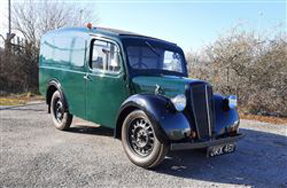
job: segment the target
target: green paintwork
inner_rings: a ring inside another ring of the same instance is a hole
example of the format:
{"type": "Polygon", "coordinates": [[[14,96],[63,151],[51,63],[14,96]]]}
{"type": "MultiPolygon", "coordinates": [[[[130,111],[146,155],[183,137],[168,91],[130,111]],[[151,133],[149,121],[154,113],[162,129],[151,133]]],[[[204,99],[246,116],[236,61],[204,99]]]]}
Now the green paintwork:
{"type": "Polygon", "coordinates": [[[114,127],[115,119],[117,115],[117,112],[120,106],[128,96],[128,91],[125,82],[123,78],[123,71],[116,75],[112,74],[94,73],[90,72],[89,77],[92,79],[89,81],[87,81],[87,88],[86,90],[87,94],[86,101],[87,99],[86,107],[87,119],[91,121],[96,122],[102,125],[110,127],[114,127]]]}
{"type": "Polygon", "coordinates": [[[39,67],[39,86],[41,94],[46,96],[48,83],[52,80],[56,80],[61,86],[69,106],[69,110],[72,114],[81,118],[89,120],[111,128],[115,127],[116,115],[121,105],[130,95],[138,93],[154,93],[157,84],[161,87],[167,97],[172,97],[178,94],[184,93],[185,85],[191,81],[190,79],[171,76],[138,76],[131,79],[132,88],[128,82],[128,72],[126,69],[127,65],[125,57],[125,53],[119,37],[111,32],[105,32],[98,30],[90,30],[86,28],[72,28],[70,29],[63,29],[54,31],[44,35],[41,40],[41,45],[39,67]],[[117,73],[98,72],[92,71],[89,67],[90,46],[92,39],[107,39],[117,44],[120,50],[121,58],[121,71],[117,73]],[[83,79],[87,74],[90,79],[83,79]]]}
{"type": "Polygon", "coordinates": [[[155,93],[156,85],[160,86],[163,91],[164,95],[169,98],[176,96],[178,94],[184,94],[185,86],[192,81],[191,79],[173,76],[137,76],[132,79],[136,92],[137,93],[148,93],[150,94],[155,93]]]}
{"type": "Polygon", "coordinates": [[[55,80],[62,85],[62,89],[69,104],[69,110],[74,114],[80,117],[85,117],[85,81],[83,77],[86,71],[85,63],[86,59],[85,55],[87,50],[86,39],[87,41],[88,37],[80,32],[74,32],[70,31],[66,32],[62,31],[58,31],[44,36],[41,41],[40,62],[40,73],[39,77],[40,83],[40,91],[43,95],[47,95],[46,94],[47,85],[50,80],[55,80]],[[80,45],[75,49],[75,40],[80,45]],[[75,66],[75,64],[80,65],[82,66],[75,66]]]}

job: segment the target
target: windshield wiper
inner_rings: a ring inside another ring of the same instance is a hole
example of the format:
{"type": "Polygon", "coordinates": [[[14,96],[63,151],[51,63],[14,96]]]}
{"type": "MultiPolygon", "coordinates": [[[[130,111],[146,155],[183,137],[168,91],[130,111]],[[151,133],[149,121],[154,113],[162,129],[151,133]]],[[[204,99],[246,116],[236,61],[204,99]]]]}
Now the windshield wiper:
{"type": "Polygon", "coordinates": [[[145,43],[150,49],[153,53],[159,57],[160,57],[160,54],[156,52],[155,48],[148,42],[146,40],[145,43]]]}

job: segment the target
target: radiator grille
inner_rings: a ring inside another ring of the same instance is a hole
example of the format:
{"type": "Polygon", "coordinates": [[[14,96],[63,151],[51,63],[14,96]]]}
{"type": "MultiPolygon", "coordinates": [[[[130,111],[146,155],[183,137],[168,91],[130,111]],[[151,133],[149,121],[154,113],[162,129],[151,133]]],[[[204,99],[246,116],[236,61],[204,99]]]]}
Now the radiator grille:
{"type": "Polygon", "coordinates": [[[206,84],[197,84],[195,85],[191,85],[190,90],[190,97],[191,107],[193,114],[194,119],[197,133],[199,139],[207,139],[211,137],[212,135],[214,124],[214,112],[212,102],[212,87],[206,84]]]}

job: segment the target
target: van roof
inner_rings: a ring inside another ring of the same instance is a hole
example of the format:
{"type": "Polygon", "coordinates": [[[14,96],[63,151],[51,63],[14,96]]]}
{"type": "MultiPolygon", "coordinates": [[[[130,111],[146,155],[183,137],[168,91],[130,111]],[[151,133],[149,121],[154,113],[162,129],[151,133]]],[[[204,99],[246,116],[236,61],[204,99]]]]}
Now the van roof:
{"type": "Polygon", "coordinates": [[[72,31],[85,32],[99,34],[107,35],[115,37],[123,37],[144,38],[156,40],[174,45],[176,45],[176,44],[171,42],[156,38],[139,34],[132,32],[117,29],[102,27],[94,27],[91,29],[86,28],[88,27],[74,27],[72,28],[65,28],[57,30],[59,31],[72,31]]]}

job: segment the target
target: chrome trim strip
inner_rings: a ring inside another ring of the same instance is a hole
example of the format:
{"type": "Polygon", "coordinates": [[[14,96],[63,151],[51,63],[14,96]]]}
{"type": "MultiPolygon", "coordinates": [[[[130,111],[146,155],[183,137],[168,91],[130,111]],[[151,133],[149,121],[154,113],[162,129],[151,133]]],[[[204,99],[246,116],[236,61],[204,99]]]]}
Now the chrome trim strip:
{"type": "Polygon", "coordinates": [[[85,71],[81,71],[73,70],[67,68],[63,68],[48,66],[43,65],[38,67],[40,68],[38,69],[47,69],[56,70],[69,72],[81,74],[86,74],[86,72],[85,71]]]}
{"type": "Polygon", "coordinates": [[[209,99],[208,94],[207,85],[205,85],[205,89],[206,103],[207,115],[208,121],[209,135],[211,138],[211,129],[210,114],[209,99]]]}
{"type": "Polygon", "coordinates": [[[199,126],[196,115],[194,107],[193,93],[193,89],[194,88],[190,87],[190,96],[192,103],[192,109],[195,122],[196,130],[198,138],[201,139],[201,136],[200,135],[198,126],[199,126]]]}

